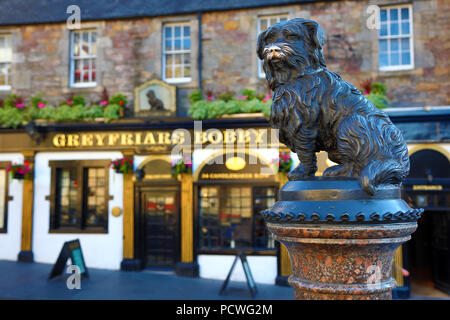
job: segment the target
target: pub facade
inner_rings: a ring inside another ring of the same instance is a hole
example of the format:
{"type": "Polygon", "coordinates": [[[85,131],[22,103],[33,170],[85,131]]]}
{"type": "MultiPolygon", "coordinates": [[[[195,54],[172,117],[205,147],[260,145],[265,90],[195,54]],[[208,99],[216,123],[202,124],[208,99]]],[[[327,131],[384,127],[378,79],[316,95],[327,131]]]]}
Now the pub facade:
{"type": "MultiPolygon", "coordinates": [[[[404,184],[404,197],[415,207],[425,207],[425,213],[411,242],[397,251],[394,272],[399,288],[409,292],[409,279],[421,275],[443,291],[449,292],[449,195],[450,125],[448,61],[439,44],[448,39],[445,28],[433,29],[424,21],[435,16],[447,24],[448,9],[441,1],[377,1],[382,30],[388,29],[388,35],[366,28],[368,1],[277,1],[250,1],[246,4],[208,5],[192,0],[190,9],[173,1],[164,9],[155,4],[155,10],[133,7],[131,16],[122,16],[104,1],[97,1],[88,9],[81,4],[81,28],[69,29],[67,7],[42,8],[39,2],[29,6],[17,0],[0,2],[0,100],[16,93],[26,105],[38,91],[53,105],[68,104],[74,95],[82,95],[89,101],[100,100],[105,88],[111,93],[121,93],[128,98],[118,119],[106,122],[101,119],[62,121],[38,119],[14,127],[0,126],[0,259],[54,264],[64,241],[80,239],[87,267],[131,271],[144,269],[173,270],[179,275],[218,279],[225,279],[236,254],[245,251],[256,282],[285,284],[290,273],[290,260],[284,247],[279,245],[266,230],[260,212],[274,204],[287,175],[279,170],[280,153],[292,157],[292,167],[297,164],[296,156],[279,143],[266,118],[260,113],[235,114],[195,121],[190,114],[190,93],[201,88],[205,100],[219,100],[220,93],[239,92],[247,87],[263,95],[267,93],[263,71],[255,53],[257,34],[270,24],[296,17],[310,18],[319,21],[328,35],[325,50],[329,68],[355,84],[371,76],[388,85],[392,107],[386,111],[403,133],[411,155],[411,175],[404,184]],[[36,12],[54,13],[17,19],[14,14],[28,6],[36,12]],[[30,170],[23,175],[12,178],[10,165],[26,163],[30,170]],[[131,168],[115,171],[114,161],[130,162],[131,168]],[[411,270],[411,277],[403,277],[401,267],[411,270]],[[181,159],[186,166],[177,172],[181,159]]],[[[318,155],[319,175],[331,164],[324,152],[318,155]]],[[[245,280],[244,272],[239,267],[231,280],[245,280]]]]}

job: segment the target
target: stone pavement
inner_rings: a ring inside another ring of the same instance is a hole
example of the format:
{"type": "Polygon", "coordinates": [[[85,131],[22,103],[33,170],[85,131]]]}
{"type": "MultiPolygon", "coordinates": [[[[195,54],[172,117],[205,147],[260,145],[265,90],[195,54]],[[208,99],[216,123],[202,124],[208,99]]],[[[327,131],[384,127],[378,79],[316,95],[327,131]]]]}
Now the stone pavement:
{"type": "MultiPolygon", "coordinates": [[[[224,281],[204,279],[179,277],[175,275],[147,271],[135,272],[124,272],[111,270],[89,269],[89,279],[81,279],[81,290],[69,290],[66,285],[66,279],[68,275],[48,281],[47,279],[53,265],[37,263],[22,263],[11,261],[0,261],[0,299],[46,299],[68,300],[81,299],[92,300],[97,299],[116,300],[152,300],[156,299],[173,300],[225,300],[252,299],[245,282],[229,282],[227,291],[221,297],[218,293],[224,281]]],[[[261,284],[257,284],[258,292],[254,299],[263,300],[293,300],[293,290],[289,287],[261,284]]]]}

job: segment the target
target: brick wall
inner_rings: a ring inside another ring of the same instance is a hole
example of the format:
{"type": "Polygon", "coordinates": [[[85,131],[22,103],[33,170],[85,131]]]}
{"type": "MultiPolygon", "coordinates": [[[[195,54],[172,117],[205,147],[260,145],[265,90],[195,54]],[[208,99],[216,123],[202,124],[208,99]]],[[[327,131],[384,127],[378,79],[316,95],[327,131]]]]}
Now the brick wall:
{"type": "MultiPolygon", "coordinates": [[[[266,92],[266,81],[258,77],[258,62],[255,50],[256,44],[258,15],[286,14],[288,18],[303,17],[317,20],[325,30],[327,37],[325,51],[328,68],[341,74],[343,78],[358,86],[363,79],[371,77],[386,83],[389,88],[389,95],[396,106],[450,105],[449,54],[450,3],[445,0],[413,0],[414,40],[414,70],[383,72],[378,71],[378,52],[377,31],[367,29],[364,13],[369,1],[341,1],[219,12],[202,13],[202,50],[203,56],[202,83],[204,90],[211,90],[216,94],[226,91],[240,92],[244,88],[252,88],[259,92],[266,92]]],[[[17,93],[26,98],[40,92],[54,104],[72,94],[82,93],[90,100],[99,100],[104,86],[112,94],[119,92],[128,94],[132,108],[134,88],[153,77],[161,77],[161,54],[162,25],[167,22],[190,21],[192,38],[192,82],[178,84],[178,97],[179,115],[184,116],[189,105],[187,97],[190,91],[199,87],[197,70],[198,28],[197,15],[145,18],[129,20],[87,22],[82,24],[82,28],[96,28],[98,33],[97,88],[69,88],[69,31],[64,24],[50,24],[8,27],[0,27],[0,31],[13,34],[13,93],[17,93]]],[[[395,4],[399,2],[382,0],[369,2],[375,4],[395,4]]],[[[5,96],[7,92],[0,92],[0,98],[5,96]]]]}

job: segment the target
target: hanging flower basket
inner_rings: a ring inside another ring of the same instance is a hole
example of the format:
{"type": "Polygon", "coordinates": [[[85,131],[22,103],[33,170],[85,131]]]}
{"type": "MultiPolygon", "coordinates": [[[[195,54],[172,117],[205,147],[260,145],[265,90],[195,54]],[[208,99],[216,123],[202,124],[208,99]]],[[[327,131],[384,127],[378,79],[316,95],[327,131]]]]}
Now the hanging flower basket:
{"type": "Polygon", "coordinates": [[[172,163],[172,174],[176,179],[180,173],[192,173],[192,164],[191,159],[187,157],[184,157],[172,163]]]}
{"type": "Polygon", "coordinates": [[[289,153],[280,153],[279,156],[279,166],[278,171],[281,173],[286,173],[290,171],[291,167],[293,162],[289,153]]]}
{"type": "Polygon", "coordinates": [[[7,170],[11,175],[11,179],[23,180],[27,178],[29,173],[31,169],[28,161],[25,161],[24,164],[13,164],[8,166],[7,170]]]}
{"type": "Polygon", "coordinates": [[[110,167],[114,169],[116,173],[117,173],[125,174],[131,172],[133,167],[133,163],[132,159],[126,158],[121,158],[111,162],[110,167]]]}

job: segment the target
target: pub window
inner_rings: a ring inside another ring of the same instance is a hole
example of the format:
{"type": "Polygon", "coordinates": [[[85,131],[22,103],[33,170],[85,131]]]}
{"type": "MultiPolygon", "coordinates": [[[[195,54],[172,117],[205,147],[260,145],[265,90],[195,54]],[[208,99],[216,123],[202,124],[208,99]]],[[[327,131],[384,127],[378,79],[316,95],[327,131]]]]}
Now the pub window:
{"type": "Polygon", "coordinates": [[[199,198],[199,205],[200,249],[271,249],[275,248],[274,240],[270,234],[266,230],[263,218],[260,212],[274,204],[276,191],[274,187],[227,186],[204,186],[200,187],[199,198]]]}
{"type": "Polygon", "coordinates": [[[70,69],[70,81],[71,87],[85,87],[96,86],[96,67],[97,45],[97,32],[94,30],[84,30],[80,31],[75,31],[71,32],[70,69]]]}
{"type": "Polygon", "coordinates": [[[7,231],[7,215],[8,193],[8,183],[9,179],[8,178],[7,167],[8,163],[6,162],[0,162],[0,233],[6,233],[7,231]]]}
{"type": "Polygon", "coordinates": [[[52,169],[52,194],[50,198],[52,202],[51,219],[51,230],[65,232],[94,232],[103,233],[108,231],[108,203],[109,197],[108,188],[109,160],[90,160],[88,161],[51,161],[50,165],[52,169]]]}
{"type": "Polygon", "coordinates": [[[176,24],[169,24],[164,26],[163,31],[163,79],[169,83],[186,82],[191,81],[191,34],[190,25],[187,23],[178,23],[176,24]]]}
{"type": "Polygon", "coordinates": [[[4,35],[0,34],[0,90],[11,90],[11,76],[12,56],[11,35],[4,35]]]}
{"type": "Polygon", "coordinates": [[[380,24],[378,44],[379,46],[379,67],[380,71],[389,71],[407,69],[413,69],[413,42],[412,5],[402,5],[402,6],[384,7],[380,9],[380,24]]]}
{"type": "MultiPolygon", "coordinates": [[[[258,18],[258,34],[260,33],[269,27],[279,22],[286,21],[287,19],[287,15],[273,15],[269,16],[262,16],[258,18]]],[[[258,59],[258,74],[259,78],[265,78],[265,73],[263,67],[263,61],[258,59]]]]}

